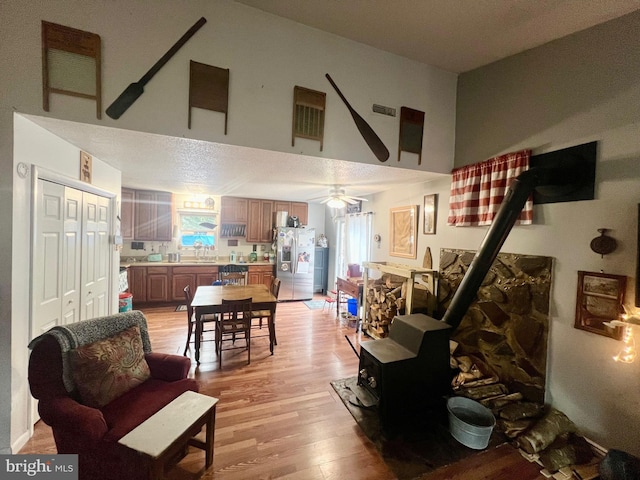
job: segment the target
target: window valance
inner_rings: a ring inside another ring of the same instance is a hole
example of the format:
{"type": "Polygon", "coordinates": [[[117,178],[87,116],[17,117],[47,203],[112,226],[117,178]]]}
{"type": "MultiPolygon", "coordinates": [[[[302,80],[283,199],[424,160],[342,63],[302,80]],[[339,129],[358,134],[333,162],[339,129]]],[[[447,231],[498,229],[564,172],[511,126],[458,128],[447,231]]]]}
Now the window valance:
{"type": "MultiPolygon", "coordinates": [[[[498,156],[479,163],[458,168],[453,170],[449,206],[448,225],[461,226],[475,226],[490,225],[498,211],[508,188],[512,181],[521,173],[529,169],[531,150],[523,150],[498,156]]],[[[531,196],[527,201],[521,213],[517,223],[524,225],[532,223],[533,213],[533,201],[531,196]]]]}

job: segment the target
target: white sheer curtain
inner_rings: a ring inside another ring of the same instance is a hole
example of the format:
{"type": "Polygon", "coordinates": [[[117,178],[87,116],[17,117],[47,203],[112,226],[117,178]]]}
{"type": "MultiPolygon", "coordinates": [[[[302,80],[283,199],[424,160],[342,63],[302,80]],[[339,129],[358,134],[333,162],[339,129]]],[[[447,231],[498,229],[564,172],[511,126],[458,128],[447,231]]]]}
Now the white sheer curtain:
{"type": "Polygon", "coordinates": [[[352,214],[346,215],[345,236],[345,259],[347,266],[350,264],[359,264],[361,267],[364,261],[370,261],[371,255],[372,231],[372,212],[352,214]]]}

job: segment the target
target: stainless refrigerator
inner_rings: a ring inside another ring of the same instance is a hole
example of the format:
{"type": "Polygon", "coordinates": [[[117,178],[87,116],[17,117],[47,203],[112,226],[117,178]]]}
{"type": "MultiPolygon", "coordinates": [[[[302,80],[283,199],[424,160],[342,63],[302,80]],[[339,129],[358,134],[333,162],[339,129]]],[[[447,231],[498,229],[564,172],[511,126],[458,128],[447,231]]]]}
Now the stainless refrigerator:
{"type": "Polygon", "coordinates": [[[312,299],[313,294],[315,240],[315,229],[308,228],[277,227],[276,232],[276,275],[281,281],[278,300],[284,301],[312,299]]]}

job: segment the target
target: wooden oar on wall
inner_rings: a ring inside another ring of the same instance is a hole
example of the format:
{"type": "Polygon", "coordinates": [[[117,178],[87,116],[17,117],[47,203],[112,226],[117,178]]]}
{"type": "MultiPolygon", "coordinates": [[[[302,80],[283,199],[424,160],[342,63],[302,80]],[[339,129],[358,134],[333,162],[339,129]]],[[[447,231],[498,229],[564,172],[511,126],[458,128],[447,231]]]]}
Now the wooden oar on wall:
{"type": "Polygon", "coordinates": [[[153,65],[153,67],[137,82],[131,83],[107,109],[106,112],[108,116],[114,119],[118,119],[144,92],[144,87],[151,79],[206,22],[206,18],[202,17],[153,65]]]}
{"type": "Polygon", "coordinates": [[[385,162],[389,157],[389,152],[384,144],[371,127],[351,106],[327,72],[326,77],[338,94],[347,107],[355,123],[363,138],[374,154],[381,162],[385,162]]]}

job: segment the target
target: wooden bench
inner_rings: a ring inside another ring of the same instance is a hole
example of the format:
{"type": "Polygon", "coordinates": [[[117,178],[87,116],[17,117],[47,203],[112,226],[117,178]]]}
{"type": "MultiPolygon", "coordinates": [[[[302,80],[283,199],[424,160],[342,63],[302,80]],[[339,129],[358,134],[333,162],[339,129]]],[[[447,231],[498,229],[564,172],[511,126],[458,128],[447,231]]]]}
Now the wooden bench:
{"type": "Polygon", "coordinates": [[[124,445],[138,452],[148,459],[150,464],[149,473],[149,480],[155,480],[164,478],[165,471],[170,461],[178,456],[189,444],[205,451],[205,469],[213,464],[213,450],[216,406],[218,399],[190,391],[187,391],[119,440],[120,444],[124,445]],[[205,441],[194,438],[206,425],[205,441]]]}

